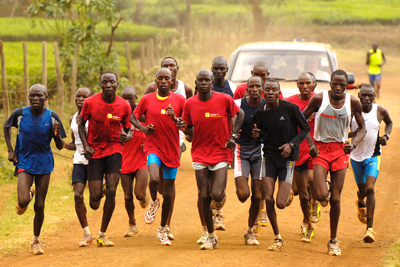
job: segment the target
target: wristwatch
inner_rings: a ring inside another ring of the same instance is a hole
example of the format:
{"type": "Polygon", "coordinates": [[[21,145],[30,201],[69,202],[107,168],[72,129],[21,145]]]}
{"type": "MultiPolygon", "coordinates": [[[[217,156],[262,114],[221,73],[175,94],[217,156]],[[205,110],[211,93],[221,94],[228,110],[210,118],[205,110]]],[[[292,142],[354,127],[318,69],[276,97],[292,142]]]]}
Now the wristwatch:
{"type": "Polygon", "coordinates": [[[387,138],[388,141],[390,137],[390,135],[386,133],[382,136],[386,136],[387,138]]]}
{"type": "Polygon", "coordinates": [[[234,138],[234,139],[238,139],[239,137],[240,136],[236,133],[234,133],[230,136],[234,138]]]}
{"type": "Polygon", "coordinates": [[[292,150],[295,146],[292,142],[291,142],[289,144],[292,150]]]}

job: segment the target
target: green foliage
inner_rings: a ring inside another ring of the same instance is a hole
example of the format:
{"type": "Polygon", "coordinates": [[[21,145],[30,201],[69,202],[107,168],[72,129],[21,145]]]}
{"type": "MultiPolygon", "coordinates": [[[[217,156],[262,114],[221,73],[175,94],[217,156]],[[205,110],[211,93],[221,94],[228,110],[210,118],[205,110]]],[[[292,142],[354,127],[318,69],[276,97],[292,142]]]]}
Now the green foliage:
{"type": "Polygon", "coordinates": [[[43,18],[40,21],[43,29],[47,32],[54,34],[60,43],[60,55],[64,69],[64,81],[69,82],[72,66],[72,60],[75,44],[78,44],[80,48],[78,63],[80,67],[78,78],[78,82],[87,86],[91,87],[99,81],[95,79],[103,69],[113,69],[117,65],[115,53],[106,52],[102,46],[97,26],[101,22],[105,22],[110,28],[116,17],[116,12],[113,0],[33,0],[27,11],[28,15],[33,18],[43,18]],[[53,24],[48,23],[49,18],[53,19],[53,24]]]}

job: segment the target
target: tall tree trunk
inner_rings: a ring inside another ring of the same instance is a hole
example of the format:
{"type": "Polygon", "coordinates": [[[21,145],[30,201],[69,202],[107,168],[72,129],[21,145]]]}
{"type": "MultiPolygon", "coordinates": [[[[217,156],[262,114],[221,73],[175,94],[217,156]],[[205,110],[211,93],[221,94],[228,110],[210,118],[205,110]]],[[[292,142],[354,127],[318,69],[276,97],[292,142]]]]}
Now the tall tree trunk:
{"type": "Polygon", "coordinates": [[[141,0],[137,1],[136,6],[136,10],[134,16],[134,23],[138,25],[140,25],[142,21],[141,18],[142,10],[143,6],[143,2],[144,1],[141,0]]]}
{"type": "Polygon", "coordinates": [[[255,36],[258,34],[264,34],[266,26],[266,20],[263,14],[262,7],[261,9],[260,2],[262,1],[258,0],[249,0],[249,1],[252,5],[252,10],[254,21],[254,30],[253,35],[255,36]]]}
{"type": "Polygon", "coordinates": [[[186,4],[185,21],[185,34],[187,41],[190,37],[191,21],[190,19],[191,5],[191,0],[186,0],[186,4]]]}
{"type": "Polygon", "coordinates": [[[11,18],[14,17],[15,12],[18,5],[19,0],[15,0],[14,3],[13,7],[12,8],[10,16],[11,18]]]}

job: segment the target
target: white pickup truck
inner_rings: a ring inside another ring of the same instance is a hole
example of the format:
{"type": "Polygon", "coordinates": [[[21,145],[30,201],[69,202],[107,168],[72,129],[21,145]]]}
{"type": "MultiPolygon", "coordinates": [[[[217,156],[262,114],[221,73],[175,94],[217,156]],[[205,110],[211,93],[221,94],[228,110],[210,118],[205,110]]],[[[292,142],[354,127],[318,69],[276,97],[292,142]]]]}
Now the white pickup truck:
{"type": "MultiPolygon", "coordinates": [[[[250,77],[252,68],[255,62],[260,61],[266,62],[269,68],[270,73],[269,77],[279,81],[284,99],[299,92],[296,85],[298,75],[303,71],[311,72],[315,75],[318,83],[316,91],[320,91],[329,89],[330,74],[339,68],[335,52],[329,44],[314,42],[290,41],[282,41],[280,42],[265,42],[249,43],[241,45],[237,50],[233,52],[230,58],[230,64],[227,79],[238,84],[247,82],[248,78],[250,77]]],[[[354,83],[354,76],[349,72],[349,84],[354,83]]]]}

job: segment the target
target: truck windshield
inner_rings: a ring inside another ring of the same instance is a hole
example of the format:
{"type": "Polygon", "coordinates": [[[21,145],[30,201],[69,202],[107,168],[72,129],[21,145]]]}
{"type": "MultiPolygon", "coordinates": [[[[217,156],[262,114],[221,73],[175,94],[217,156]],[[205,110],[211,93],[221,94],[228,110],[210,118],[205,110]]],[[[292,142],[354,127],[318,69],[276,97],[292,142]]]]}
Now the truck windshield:
{"type": "Polygon", "coordinates": [[[304,71],[313,73],[318,81],[330,81],[331,69],[330,63],[326,52],[304,51],[240,51],[232,71],[231,81],[236,83],[245,82],[250,77],[253,66],[257,61],[263,61],[267,63],[270,74],[269,77],[280,80],[296,80],[299,74],[304,71]]]}

